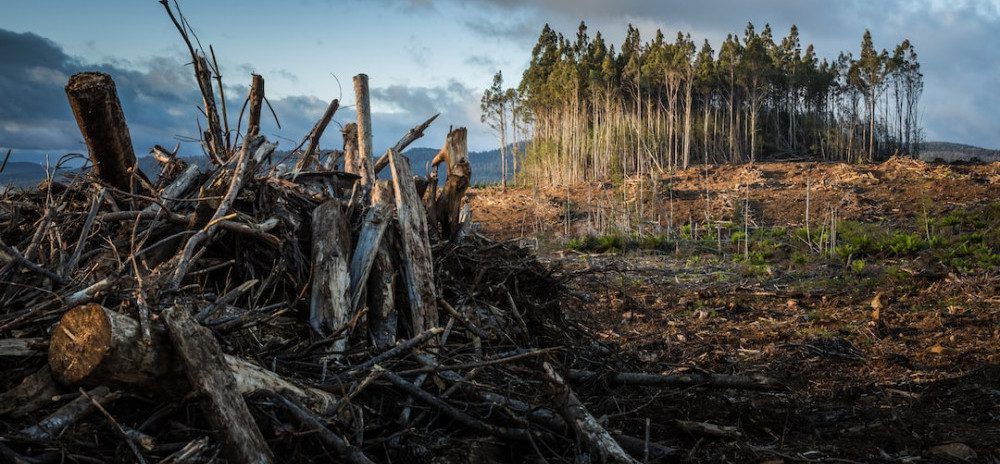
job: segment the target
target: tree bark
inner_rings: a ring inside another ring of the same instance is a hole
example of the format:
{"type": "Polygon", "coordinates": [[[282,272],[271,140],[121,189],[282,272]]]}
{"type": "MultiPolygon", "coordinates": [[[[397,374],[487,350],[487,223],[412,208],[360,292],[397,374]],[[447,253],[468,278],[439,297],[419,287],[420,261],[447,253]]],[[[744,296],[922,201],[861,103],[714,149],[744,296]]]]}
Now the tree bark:
{"type": "Polygon", "coordinates": [[[416,334],[437,326],[438,316],[433,264],[428,234],[427,220],[423,204],[417,192],[409,162],[403,155],[390,151],[390,166],[393,180],[396,206],[402,245],[403,276],[410,304],[412,333],[416,334]]]}
{"type": "MultiPolygon", "coordinates": [[[[350,276],[348,271],[350,259],[350,233],[348,229],[347,218],[343,217],[339,200],[329,200],[314,209],[312,220],[312,251],[313,277],[311,289],[310,314],[310,326],[321,336],[337,330],[350,320],[351,309],[350,276]]],[[[346,346],[348,333],[344,332],[333,345],[334,351],[342,351],[346,346]]]]}
{"type": "MultiPolygon", "coordinates": [[[[447,175],[445,184],[435,204],[436,219],[440,227],[442,237],[453,238],[461,226],[459,219],[463,200],[470,183],[471,175],[471,168],[468,160],[467,139],[467,132],[465,128],[459,128],[448,133],[444,150],[445,154],[444,159],[447,163],[447,175]]],[[[435,158],[435,162],[440,162],[439,158],[435,158]]]]}
{"type": "Polygon", "coordinates": [[[260,129],[261,113],[265,92],[264,81],[263,77],[257,74],[252,74],[252,79],[249,97],[249,110],[247,131],[244,140],[247,140],[256,135],[259,135],[260,129]]]}
{"type": "Polygon", "coordinates": [[[367,212],[364,218],[354,253],[351,260],[350,269],[351,308],[353,313],[360,309],[362,299],[365,289],[364,285],[367,281],[381,245],[383,236],[388,224],[390,212],[387,204],[379,203],[373,203],[367,212]]]}
{"type": "Polygon", "coordinates": [[[71,109],[84,138],[95,172],[101,180],[120,190],[130,191],[131,180],[136,161],[131,139],[113,79],[107,74],[95,72],[86,72],[73,75],[65,88],[71,109]]]}
{"type": "Polygon", "coordinates": [[[368,77],[365,73],[354,76],[353,80],[356,99],[356,108],[358,132],[358,149],[361,171],[356,173],[361,176],[361,185],[370,186],[374,181],[375,177],[372,158],[373,152],[372,129],[368,77]]]}
{"type": "Polygon", "coordinates": [[[343,138],[344,164],[344,171],[353,174],[360,176],[364,169],[359,152],[358,143],[358,127],[356,123],[347,123],[342,130],[343,138]]]}
{"type": "MultiPolygon", "coordinates": [[[[398,317],[395,306],[396,272],[393,263],[394,255],[393,250],[399,250],[398,228],[390,213],[386,220],[387,227],[377,250],[376,258],[368,277],[366,297],[367,296],[369,332],[375,347],[382,350],[392,347],[396,339],[398,317]]],[[[394,194],[390,181],[382,180],[374,184],[371,197],[372,204],[386,204],[391,211],[394,194]]]]}

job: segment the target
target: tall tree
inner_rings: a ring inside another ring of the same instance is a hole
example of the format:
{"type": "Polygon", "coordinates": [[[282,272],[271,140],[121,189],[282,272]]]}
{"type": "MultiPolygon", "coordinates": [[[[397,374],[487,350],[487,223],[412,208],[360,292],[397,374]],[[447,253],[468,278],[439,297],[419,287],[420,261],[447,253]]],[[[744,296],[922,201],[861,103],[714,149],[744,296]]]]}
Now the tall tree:
{"type": "MultiPolygon", "coordinates": [[[[811,44],[804,44],[796,26],[776,43],[768,24],[759,31],[749,23],[740,36],[729,34],[716,52],[707,40],[698,49],[689,35],[682,32],[668,42],[661,30],[644,43],[637,27],[630,25],[618,50],[581,21],[574,37],[566,38],[546,25],[542,30],[516,93],[495,85],[487,93],[491,100],[507,102],[503,115],[514,130],[514,140],[528,141],[523,155],[515,155],[515,176],[540,182],[563,183],[585,180],[613,180],[689,167],[693,162],[739,162],[792,154],[803,159],[852,161],[873,161],[895,152],[916,153],[921,135],[917,114],[923,83],[914,45],[905,40],[889,52],[877,52],[870,34],[866,32],[857,56],[844,51],[832,59],[821,58],[811,44]]],[[[491,102],[489,115],[499,114],[491,102]]]]}
{"type": "Polygon", "coordinates": [[[507,141],[506,137],[507,131],[509,105],[514,96],[514,89],[504,89],[502,72],[498,71],[494,76],[491,87],[485,91],[481,100],[481,122],[486,124],[497,133],[500,145],[499,156],[502,189],[506,190],[508,177],[507,164],[507,141]]]}

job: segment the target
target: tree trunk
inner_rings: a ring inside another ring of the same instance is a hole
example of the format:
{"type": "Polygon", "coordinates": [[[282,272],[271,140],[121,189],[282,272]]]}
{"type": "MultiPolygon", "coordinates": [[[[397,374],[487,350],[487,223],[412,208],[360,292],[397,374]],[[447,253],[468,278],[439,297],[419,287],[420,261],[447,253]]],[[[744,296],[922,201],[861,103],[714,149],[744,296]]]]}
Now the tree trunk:
{"type": "MultiPolygon", "coordinates": [[[[310,326],[321,336],[340,330],[350,319],[351,309],[350,277],[348,271],[350,259],[350,236],[347,220],[342,214],[340,200],[330,200],[315,208],[312,217],[312,248],[313,278],[311,288],[310,311],[310,326]]],[[[341,352],[346,348],[348,333],[344,330],[332,346],[334,352],[341,352]]]]}
{"type": "Polygon", "coordinates": [[[437,220],[443,237],[451,239],[460,228],[459,217],[465,193],[469,186],[471,177],[471,168],[468,160],[467,139],[467,132],[465,128],[459,128],[450,132],[446,139],[445,148],[447,164],[447,175],[444,187],[436,203],[437,220]]]}
{"type": "Polygon", "coordinates": [[[685,88],[685,110],[684,123],[683,160],[683,168],[687,168],[690,163],[692,116],[692,104],[693,100],[692,96],[693,90],[693,76],[689,76],[685,88]]]}
{"type": "Polygon", "coordinates": [[[260,131],[261,112],[265,94],[264,79],[259,74],[252,74],[252,78],[251,87],[249,95],[249,110],[247,131],[243,141],[245,141],[256,135],[258,135],[260,131]]]}
{"type": "Polygon", "coordinates": [[[358,141],[358,127],[356,123],[349,123],[344,126],[342,131],[343,137],[343,142],[344,162],[343,171],[361,176],[364,169],[361,158],[359,154],[358,141]]]}
{"type": "Polygon", "coordinates": [[[361,176],[361,185],[370,186],[375,180],[372,157],[373,153],[372,129],[370,105],[370,96],[368,82],[368,77],[365,73],[354,76],[353,80],[356,99],[356,108],[358,132],[358,150],[361,169],[357,174],[361,176]]]}
{"type": "MultiPolygon", "coordinates": [[[[376,348],[383,351],[395,345],[398,318],[395,306],[396,268],[393,264],[393,250],[399,250],[398,228],[391,215],[386,219],[387,228],[379,245],[375,259],[367,281],[367,301],[368,309],[367,318],[370,336],[376,348]]],[[[374,184],[371,197],[372,204],[386,204],[391,210],[393,195],[391,181],[381,180],[374,184]]]]}
{"type": "Polygon", "coordinates": [[[393,181],[398,221],[400,226],[402,249],[403,274],[411,311],[411,328],[413,335],[435,327],[438,323],[437,298],[433,277],[433,265],[425,209],[417,192],[408,160],[400,154],[390,151],[389,162],[393,181]]]}
{"type": "Polygon", "coordinates": [[[108,74],[94,72],[78,73],[71,77],[65,89],[70,105],[87,147],[95,172],[101,180],[120,190],[129,191],[136,159],[127,125],[116,90],[115,83],[108,74]]]}

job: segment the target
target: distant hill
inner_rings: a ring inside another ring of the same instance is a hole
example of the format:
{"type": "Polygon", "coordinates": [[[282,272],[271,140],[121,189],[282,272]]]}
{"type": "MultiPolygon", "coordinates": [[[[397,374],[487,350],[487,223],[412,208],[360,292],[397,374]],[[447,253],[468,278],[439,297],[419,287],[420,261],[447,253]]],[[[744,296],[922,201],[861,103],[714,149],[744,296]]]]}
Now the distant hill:
{"type": "Polygon", "coordinates": [[[950,162],[955,161],[969,161],[975,159],[986,162],[1000,161],[1000,150],[994,150],[963,144],[948,142],[925,142],[921,144],[920,153],[920,159],[927,161],[932,161],[939,159],[950,162]]]}
{"type": "MultiPolygon", "coordinates": [[[[498,182],[501,177],[501,173],[499,155],[499,148],[494,150],[469,152],[469,158],[472,171],[472,184],[498,182]]],[[[404,152],[410,160],[414,170],[417,174],[422,174],[426,172],[426,168],[440,149],[434,148],[422,148],[412,148],[404,152]]]]}
{"type": "MultiPolygon", "coordinates": [[[[31,187],[45,178],[45,170],[41,164],[30,162],[9,162],[3,172],[0,172],[0,186],[31,187]]],[[[472,184],[499,182],[500,174],[499,149],[489,151],[469,152],[469,156],[473,174],[472,184]]],[[[403,153],[410,158],[413,169],[416,174],[421,175],[427,172],[427,168],[439,150],[435,148],[410,148],[403,153]]],[[[155,178],[160,170],[160,164],[153,158],[149,156],[143,156],[138,159],[139,168],[150,178],[155,178]]],[[[181,157],[184,161],[205,166],[209,165],[209,160],[205,157],[181,157]]],[[[276,152],[274,156],[275,161],[283,158],[286,153],[276,152]]],[[[388,177],[388,169],[383,172],[383,177],[388,177]]]]}
{"type": "Polygon", "coordinates": [[[19,187],[28,187],[38,183],[45,178],[45,170],[43,166],[37,163],[29,162],[8,162],[0,176],[0,185],[9,185],[19,187]]]}

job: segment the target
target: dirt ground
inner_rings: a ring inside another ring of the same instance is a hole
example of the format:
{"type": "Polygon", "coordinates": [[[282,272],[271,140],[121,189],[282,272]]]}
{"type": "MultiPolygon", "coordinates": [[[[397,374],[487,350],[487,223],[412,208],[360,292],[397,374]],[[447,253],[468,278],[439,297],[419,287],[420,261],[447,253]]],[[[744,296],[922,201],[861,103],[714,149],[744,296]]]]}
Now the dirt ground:
{"type": "Polygon", "coordinates": [[[924,214],[934,215],[959,207],[974,205],[1000,198],[1000,163],[968,165],[934,164],[907,158],[893,158],[879,165],[854,165],[839,163],[796,163],[792,162],[713,166],[706,169],[694,168],[659,178],[656,183],[648,179],[626,181],[622,190],[609,183],[581,184],[567,187],[511,188],[501,194],[496,186],[471,190],[473,214],[489,236],[503,239],[555,237],[585,233],[588,228],[611,222],[615,225],[668,227],[672,215],[674,225],[686,223],[693,217],[700,221],[707,213],[715,219],[726,215],[749,195],[754,223],[774,225],[802,225],[805,220],[807,190],[812,221],[817,222],[832,208],[836,209],[838,219],[847,220],[908,222],[924,214]],[[623,211],[642,217],[621,219],[623,211]]]}
{"type": "Polygon", "coordinates": [[[624,187],[593,185],[540,189],[480,189],[473,191],[473,214],[485,235],[536,245],[541,259],[559,270],[571,289],[572,320],[588,328],[602,348],[582,355],[596,369],[662,373],[703,372],[768,376],[783,383],[779,392],[603,386],[599,381],[580,389],[609,426],[680,449],[685,462],[1000,462],[1000,267],[996,263],[1000,165],[934,165],[905,158],[870,166],[806,163],[773,163],[693,169],[653,182],[626,182],[624,187]],[[924,251],[873,254],[864,260],[792,253],[805,246],[776,238],[778,252],[766,254],[760,263],[740,258],[740,244],[734,233],[724,238],[720,224],[743,223],[761,231],[801,228],[805,223],[807,189],[813,232],[822,228],[825,220],[851,221],[879,229],[926,233],[930,244],[924,251]],[[612,229],[693,235],[661,250],[597,253],[566,250],[566,240],[586,234],[602,234],[612,229]],[[941,257],[954,255],[940,240],[959,247],[982,238],[986,256],[973,265],[954,267],[941,257]],[[958,212],[976,218],[978,226],[941,240],[931,239],[944,219],[958,212]],[[712,238],[698,238],[697,229],[719,228],[718,249],[712,250],[712,238]],[[691,423],[718,427],[711,430],[695,430],[691,423]]]}

